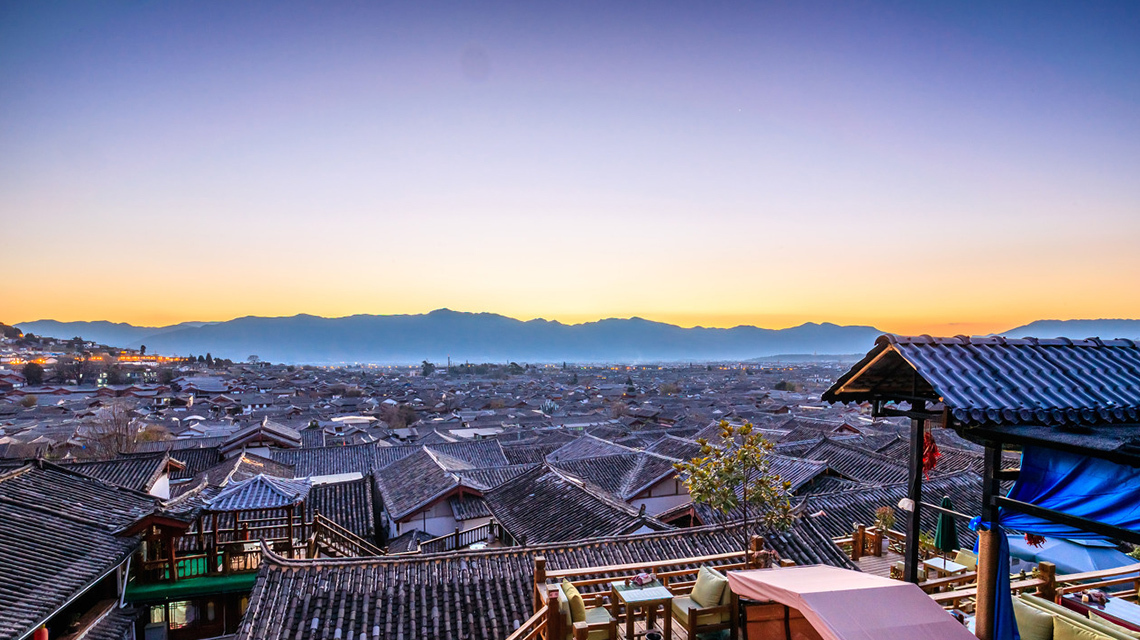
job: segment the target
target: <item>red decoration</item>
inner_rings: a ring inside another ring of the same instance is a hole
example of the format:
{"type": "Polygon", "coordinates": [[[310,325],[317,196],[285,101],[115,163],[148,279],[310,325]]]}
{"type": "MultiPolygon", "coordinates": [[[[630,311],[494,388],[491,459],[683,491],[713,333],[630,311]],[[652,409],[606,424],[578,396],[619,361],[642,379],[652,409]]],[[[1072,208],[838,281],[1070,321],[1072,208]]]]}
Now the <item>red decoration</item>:
{"type": "Polygon", "coordinates": [[[1043,546],[1047,539],[1039,535],[1028,533],[1023,535],[1026,543],[1032,547],[1039,547],[1043,546]]]}
{"type": "Polygon", "coordinates": [[[930,473],[935,469],[938,458],[942,455],[935,440],[929,432],[924,432],[923,455],[923,471],[924,477],[928,478],[930,473]]]}

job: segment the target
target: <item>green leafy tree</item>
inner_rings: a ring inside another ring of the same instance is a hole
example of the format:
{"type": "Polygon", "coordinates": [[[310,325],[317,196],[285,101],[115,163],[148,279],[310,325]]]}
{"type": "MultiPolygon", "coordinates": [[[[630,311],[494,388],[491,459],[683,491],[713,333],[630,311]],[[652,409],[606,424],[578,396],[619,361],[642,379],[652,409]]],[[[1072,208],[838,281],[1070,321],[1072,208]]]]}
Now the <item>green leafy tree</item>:
{"type": "Polygon", "coordinates": [[[774,449],[774,445],[768,441],[748,423],[737,428],[726,421],[721,421],[720,443],[715,445],[702,438],[697,440],[701,446],[700,455],[692,460],[674,464],[693,501],[708,505],[722,514],[726,525],[738,513],[743,523],[741,543],[746,550],[755,525],[767,531],[788,530],[793,520],[789,495],[790,484],[769,471],[769,455],[774,449]]]}
{"type": "Polygon", "coordinates": [[[39,386],[43,384],[44,378],[44,370],[42,366],[34,362],[31,362],[23,366],[21,372],[29,386],[39,386]]]}

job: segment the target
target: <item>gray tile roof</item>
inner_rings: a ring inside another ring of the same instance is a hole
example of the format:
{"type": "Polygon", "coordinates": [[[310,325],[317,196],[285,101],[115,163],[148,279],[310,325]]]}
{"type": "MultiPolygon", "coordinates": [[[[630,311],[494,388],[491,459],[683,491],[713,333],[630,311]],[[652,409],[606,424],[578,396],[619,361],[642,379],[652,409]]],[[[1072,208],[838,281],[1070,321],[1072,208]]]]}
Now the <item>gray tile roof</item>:
{"type": "MultiPolygon", "coordinates": [[[[347,639],[367,638],[441,640],[502,640],[532,614],[533,559],[543,555],[550,570],[639,563],[654,560],[703,556],[740,550],[742,532],[739,525],[717,526],[647,534],[599,538],[571,543],[410,556],[347,560],[290,561],[272,555],[263,563],[236,640],[312,640],[337,636],[347,639]]],[[[799,522],[791,531],[768,535],[769,546],[799,564],[824,563],[853,568],[841,551],[810,522],[799,522]]]]}
{"type": "Polygon", "coordinates": [[[822,396],[827,401],[865,401],[876,395],[919,395],[941,398],[957,421],[968,425],[1128,423],[1140,421],[1140,345],[1131,340],[1006,338],[933,338],[928,336],[908,337],[888,334],[878,338],[874,348],[822,396]]]}
{"type": "Polygon", "coordinates": [[[138,539],[118,536],[116,532],[156,509],[159,500],[145,494],[115,486],[48,463],[35,463],[0,474],[0,590],[0,638],[17,638],[29,633],[49,615],[126,559],[137,547],[138,539]]]}
{"type": "Polygon", "coordinates": [[[307,479],[284,479],[260,474],[246,480],[233,482],[209,501],[209,510],[214,511],[234,511],[284,507],[295,504],[307,498],[312,486],[307,479]]]}

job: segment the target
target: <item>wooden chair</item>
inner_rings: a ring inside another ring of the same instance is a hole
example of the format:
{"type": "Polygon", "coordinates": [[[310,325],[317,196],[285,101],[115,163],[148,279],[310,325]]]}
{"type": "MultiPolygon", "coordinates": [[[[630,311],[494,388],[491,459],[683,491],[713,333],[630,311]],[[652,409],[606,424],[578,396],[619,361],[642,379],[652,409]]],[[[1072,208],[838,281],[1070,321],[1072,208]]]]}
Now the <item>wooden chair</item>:
{"type": "Polygon", "coordinates": [[[581,594],[586,607],[585,621],[572,621],[571,613],[568,599],[564,590],[559,585],[548,585],[548,600],[557,598],[559,615],[554,618],[559,623],[549,630],[548,637],[552,640],[618,640],[617,620],[611,616],[604,604],[605,593],[581,594]]]}
{"type": "Polygon", "coordinates": [[[739,623],[737,613],[739,608],[738,599],[728,586],[726,578],[713,568],[704,568],[726,582],[721,597],[716,605],[705,606],[692,599],[691,595],[696,582],[679,585],[671,604],[671,612],[674,618],[685,630],[688,638],[695,639],[698,634],[719,631],[726,629],[730,630],[730,640],[737,640],[739,623]]]}

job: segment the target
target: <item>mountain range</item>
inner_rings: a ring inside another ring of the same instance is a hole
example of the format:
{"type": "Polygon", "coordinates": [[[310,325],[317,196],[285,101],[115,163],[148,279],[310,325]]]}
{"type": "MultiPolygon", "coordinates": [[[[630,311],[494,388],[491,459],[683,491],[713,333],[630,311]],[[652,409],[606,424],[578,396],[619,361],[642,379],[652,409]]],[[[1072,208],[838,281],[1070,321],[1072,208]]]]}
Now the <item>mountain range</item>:
{"type": "MultiPolygon", "coordinates": [[[[881,331],[873,327],[810,323],[779,330],[747,326],[728,328],[685,328],[639,318],[603,320],[574,325],[540,319],[523,321],[492,313],[468,313],[441,309],[426,314],[404,315],[358,315],[336,318],[301,315],[289,317],[243,317],[221,323],[189,322],[163,327],[141,327],[123,323],[36,321],[16,324],[26,333],[62,338],[79,336],[99,343],[122,347],[146,346],[150,352],[177,355],[210,354],[241,361],[252,355],[274,362],[323,364],[350,363],[415,363],[422,360],[462,362],[668,362],[753,359],[785,354],[865,354],[881,331]]],[[[1140,320],[1042,320],[1000,333],[1007,336],[1140,337],[1140,320]]]]}

